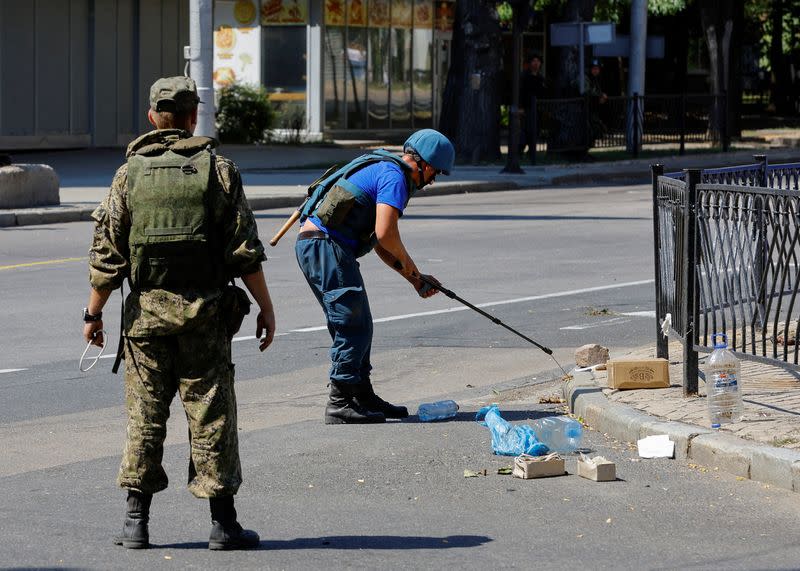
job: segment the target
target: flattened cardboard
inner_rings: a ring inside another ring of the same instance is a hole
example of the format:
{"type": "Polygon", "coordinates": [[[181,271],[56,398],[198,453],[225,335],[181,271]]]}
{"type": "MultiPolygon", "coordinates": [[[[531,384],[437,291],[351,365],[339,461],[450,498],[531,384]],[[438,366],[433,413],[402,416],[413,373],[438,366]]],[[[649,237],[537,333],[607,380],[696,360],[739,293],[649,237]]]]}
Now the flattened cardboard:
{"type": "Polygon", "coordinates": [[[566,475],[564,459],[555,453],[542,457],[534,457],[526,455],[522,455],[515,458],[512,475],[517,478],[528,479],[566,475]]]}
{"type": "Polygon", "coordinates": [[[668,360],[661,358],[656,359],[636,360],[626,360],[620,359],[607,361],[608,375],[608,387],[614,389],[668,388],[670,386],[668,360]]]}
{"type": "Polygon", "coordinates": [[[579,459],[577,463],[577,474],[584,478],[600,482],[616,480],[616,467],[614,462],[602,459],[598,462],[593,462],[590,460],[579,459]]]}

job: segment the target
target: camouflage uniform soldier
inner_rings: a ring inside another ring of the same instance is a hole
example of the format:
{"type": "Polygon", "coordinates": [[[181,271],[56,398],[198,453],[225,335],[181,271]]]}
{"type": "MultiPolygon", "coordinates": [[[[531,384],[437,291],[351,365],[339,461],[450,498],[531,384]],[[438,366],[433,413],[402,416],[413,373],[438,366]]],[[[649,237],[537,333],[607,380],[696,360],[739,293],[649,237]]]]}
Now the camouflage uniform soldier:
{"type": "Polygon", "coordinates": [[[241,482],[231,341],[251,303],[243,290],[225,284],[239,275],[258,305],[257,330],[261,352],[271,344],[276,326],[273,309],[261,265],[266,256],[235,165],[224,157],[212,155],[215,139],[191,136],[197,123],[198,97],[194,81],[185,77],[160,78],[151,88],[148,118],[157,129],[133,141],[127,149],[128,162],[116,172],[109,194],[92,215],[96,223],[89,257],[91,292],[84,314],[84,337],[96,345],[103,345],[102,309],[109,296],[127,277],[132,287],[124,306],[125,395],[128,416],[127,439],[117,483],[128,491],[127,510],[122,534],[114,540],[128,549],[149,547],[148,521],[151,495],[166,488],[169,480],[161,464],[169,406],[176,392],[180,395],[189,425],[191,452],[188,489],[198,498],[209,498],[212,521],[209,549],[232,549],[258,546],[259,536],[238,524],[233,498],[241,482]]]}

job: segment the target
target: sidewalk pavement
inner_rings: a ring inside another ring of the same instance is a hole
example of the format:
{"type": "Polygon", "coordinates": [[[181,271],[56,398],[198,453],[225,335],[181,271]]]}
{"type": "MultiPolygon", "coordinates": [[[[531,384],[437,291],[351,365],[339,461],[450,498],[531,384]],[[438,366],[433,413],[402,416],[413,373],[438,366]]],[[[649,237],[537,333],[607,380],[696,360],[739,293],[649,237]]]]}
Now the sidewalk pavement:
{"type": "MultiPolygon", "coordinates": [[[[501,165],[481,166],[457,165],[451,177],[441,177],[418,197],[462,193],[543,188],[541,187],[647,183],[650,179],[649,165],[656,163],[664,164],[667,171],[685,168],[699,168],[752,163],[753,152],[767,152],[770,163],[800,161],[800,150],[788,148],[762,150],[745,150],[697,155],[668,154],[660,157],[604,162],[535,166],[523,165],[524,173],[512,174],[501,173],[501,165]]],[[[343,164],[370,148],[365,141],[365,146],[223,146],[219,152],[235,161],[240,168],[248,200],[254,210],[298,206],[305,196],[307,186],[332,164],[343,164]]],[[[91,212],[106,194],[114,173],[124,159],[124,149],[86,149],[80,150],[14,153],[11,160],[16,163],[39,163],[51,165],[60,177],[60,205],[32,208],[0,209],[0,227],[16,226],[89,220],[91,212]]]]}
{"type": "MultiPolygon", "coordinates": [[[[568,407],[594,429],[630,443],[650,434],[668,434],[676,444],[676,458],[690,460],[699,469],[718,468],[737,475],[800,492],[800,379],[776,367],[744,361],[742,368],[745,414],[743,421],[713,432],[708,426],[704,397],[684,398],[680,389],[682,347],[675,342],[670,346],[672,388],[659,390],[612,391],[604,389],[605,373],[578,373],[562,387],[568,407]]],[[[444,177],[419,195],[424,196],[499,190],[511,190],[558,186],[647,183],[650,179],[649,164],[663,163],[667,171],[752,163],[753,149],[723,153],[664,157],[606,162],[538,166],[522,165],[526,173],[501,175],[499,166],[457,166],[452,177],[444,177]]],[[[271,147],[229,146],[219,150],[240,165],[248,198],[254,210],[296,206],[302,201],[308,185],[330,164],[347,162],[369,147],[275,146],[271,147]]],[[[92,149],[73,151],[12,154],[14,163],[50,163],[61,179],[61,205],[43,208],[0,210],[0,227],[86,220],[106,193],[114,172],[124,159],[123,149],[92,149]]],[[[771,163],[800,161],[800,152],[795,149],[765,149],[771,163]]],[[[632,353],[632,357],[652,357],[654,350],[646,347],[632,353]]]]}
{"type": "MultiPolygon", "coordinates": [[[[564,397],[572,412],[583,419],[591,428],[608,434],[618,439],[635,443],[638,439],[657,434],[668,434],[676,444],[675,458],[689,460],[689,465],[700,470],[719,469],[744,479],[751,479],[800,493],[800,375],[775,366],[742,360],[741,384],[744,401],[744,414],[740,421],[715,430],[710,428],[704,385],[701,378],[699,396],[684,397],[682,391],[682,344],[673,341],[669,346],[671,387],[663,389],[614,390],[607,388],[607,371],[579,372],[563,386],[564,397]]],[[[627,354],[625,358],[637,359],[654,358],[655,346],[646,346],[627,354]]],[[[704,359],[700,356],[701,372],[704,359]]]]}

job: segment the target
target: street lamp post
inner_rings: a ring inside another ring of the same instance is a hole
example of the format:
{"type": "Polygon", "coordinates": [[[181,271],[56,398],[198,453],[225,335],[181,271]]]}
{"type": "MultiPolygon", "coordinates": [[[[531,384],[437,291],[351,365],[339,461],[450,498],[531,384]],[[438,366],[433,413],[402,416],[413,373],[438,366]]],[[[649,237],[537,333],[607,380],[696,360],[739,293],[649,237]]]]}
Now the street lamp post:
{"type": "Polygon", "coordinates": [[[199,99],[203,102],[199,105],[198,114],[198,121],[195,134],[212,137],[216,136],[214,94],[212,82],[213,68],[213,51],[212,47],[213,35],[213,0],[190,0],[190,76],[196,81],[199,99]]]}

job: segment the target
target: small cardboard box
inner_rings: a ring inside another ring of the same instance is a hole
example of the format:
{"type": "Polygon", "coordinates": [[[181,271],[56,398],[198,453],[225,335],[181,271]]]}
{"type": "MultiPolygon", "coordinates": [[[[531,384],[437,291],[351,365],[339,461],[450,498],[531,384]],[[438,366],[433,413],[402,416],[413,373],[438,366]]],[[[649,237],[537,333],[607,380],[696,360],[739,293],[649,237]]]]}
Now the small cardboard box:
{"type": "Polygon", "coordinates": [[[612,360],[607,362],[608,374],[608,387],[615,389],[666,388],[670,386],[668,360],[661,358],[642,360],[612,360]]]}
{"type": "Polygon", "coordinates": [[[579,459],[577,463],[577,474],[581,477],[600,482],[609,481],[616,481],[616,476],[615,463],[602,457],[596,457],[589,459],[579,459]]]}
{"type": "Polygon", "coordinates": [[[517,478],[528,479],[566,475],[564,459],[554,452],[553,454],[541,457],[535,457],[527,455],[521,455],[515,458],[512,475],[517,478]]]}

